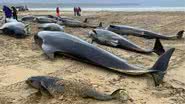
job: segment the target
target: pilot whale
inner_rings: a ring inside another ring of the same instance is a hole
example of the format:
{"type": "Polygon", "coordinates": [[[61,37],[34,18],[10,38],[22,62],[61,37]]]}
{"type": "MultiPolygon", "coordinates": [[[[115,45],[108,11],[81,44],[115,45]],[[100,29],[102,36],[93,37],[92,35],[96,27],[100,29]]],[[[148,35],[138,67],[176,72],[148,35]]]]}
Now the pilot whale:
{"type": "Polygon", "coordinates": [[[37,28],[47,31],[64,31],[64,26],[61,26],[55,23],[47,23],[39,25],[39,27],[37,28]]]}
{"type": "Polygon", "coordinates": [[[101,67],[130,75],[139,75],[146,74],[148,73],[152,75],[156,86],[160,84],[167,70],[168,64],[173,53],[175,49],[173,48],[170,49],[160,56],[156,62],[151,68],[147,69],[131,64],[130,64],[125,60],[109,52],[95,46],[77,37],[70,34],[63,32],[45,31],[41,31],[33,37],[36,43],[40,46],[43,51],[48,57],[53,59],[56,53],[58,53],[78,59],[82,60],[84,62],[90,63],[101,67]]]}
{"type": "Polygon", "coordinates": [[[90,28],[95,28],[102,27],[102,25],[101,21],[99,25],[94,25],[86,23],[88,22],[88,20],[86,17],[84,21],[80,21],[76,19],[67,17],[62,16],[64,17],[59,17],[51,15],[47,15],[46,17],[57,20],[58,22],[57,21],[58,24],[70,27],[75,27],[90,28]]]}
{"type": "Polygon", "coordinates": [[[165,51],[159,39],[156,39],[156,41],[153,49],[146,49],[142,48],[138,45],[118,34],[115,33],[104,29],[93,29],[93,30],[89,32],[89,37],[92,38],[92,42],[95,41],[100,44],[110,46],[124,49],[136,52],[145,54],[149,54],[153,52],[154,52],[159,55],[163,54],[165,51]]]}
{"type": "Polygon", "coordinates": [[[166,36],[168,35],[162,35],[162,34],[151,31],[138,28],[124,25],[109,25],[106,29],[110,31],[114,32],[118,34],[125,35],[131,35],[139,37],[141,37],[149,39],[153,39],[157,38],[166,40],[181,39],[183,36],[184,30],[179,31],[176,35],[166,36]]]}
{"type": "Polygon", "coordinates": [[[17,38],[23,38],[29,35],[30,33],[30,29],[29,25],[25,25],[24,23],[20,22],[7,22],[9,23],[2,24],[4,25],[0,27],[0,33],[2,33],[8,35],[13,36],[17,38]]]}

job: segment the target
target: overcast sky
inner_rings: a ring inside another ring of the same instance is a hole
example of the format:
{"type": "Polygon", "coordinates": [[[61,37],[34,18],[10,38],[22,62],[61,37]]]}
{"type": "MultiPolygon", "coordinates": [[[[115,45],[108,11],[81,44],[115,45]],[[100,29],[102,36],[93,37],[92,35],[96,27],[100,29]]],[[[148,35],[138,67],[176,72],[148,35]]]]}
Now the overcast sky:
{"type": "Polygon", "coordinates": [[[81,2],[86,3],[144,3],[142,2],[152,3],[167,2],[167,3],[170,2],[178,2],[185,3],[185,0],[0,0],[1,3],[2,1],[5,2],[22,2],[20,1],[25,2],[47,2],[45,1],[50,2],[59,2],[57,1],[61,2],[70,3],[74,2],[72,3],[79,2],[83,3],[81,2]]]}
{"type": "Polygon", "coordinates": [[[46,3],[53,2],[68,3],[107,3],[111,4],[109,3],[113,4],[128,3],[134,3],[146,6],[167,6],[165,5],[169,6],[167,5],[172,6],[178,6],[185,7],[185,0],[0,0],[0,3],[8,3],[6,2],[14,3],[29,2],[37,2],[46,3]]]}

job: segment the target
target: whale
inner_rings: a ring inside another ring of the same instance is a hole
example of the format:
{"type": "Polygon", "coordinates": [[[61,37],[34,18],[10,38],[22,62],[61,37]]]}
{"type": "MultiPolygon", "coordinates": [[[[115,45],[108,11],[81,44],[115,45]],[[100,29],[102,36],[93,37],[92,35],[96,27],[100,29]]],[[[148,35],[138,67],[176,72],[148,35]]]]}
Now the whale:
{"type": "Polygon", "coordinates": [[[46,23],[44,24],[40,24],[38,28],[43,30],[52,31],[64,31],[64,26],[61,26],[55,23],[46,23]]]}
{"type": "Polygon", "coordinates": [[[122,25],[109,25],[109,26],[105,28],[108,30],[114,32],[121,35],[131,35],[139,37],[142,37],[148,39],[153,39],[157,38],[166,40],[170,40],[181,39],[183,36],[184,30],[179,31],[176,35],[172,35],[168,36],[169,35],[163,35],[160,33],[158,33],[151,31],[143,29],[130,26],[122,25]]]}
{"type": "Polygon", "coordinates": [[[89,28],[96,28],[101,27],[101,23],[102,24],[101,22],[99,25],[92,25],[87,23],[87,19],[86,18],[83,22],[75,19],[67,18],[60,18],[59,21],[62,21],[58,24],[70,27],[76,27],[89,28]]]}
{"type": "Polygon", "coordinates": [[[86,17],[84,21],[80,21],[76,19],[68,17],[62,16],[63,17],[59,17],[51,15],[48,15],[45,17],[56,20],[58,24],[70,27],[75,27],[90,28],[95,28],[102,27],[102,25],[101,21],[99,25],[92,25],[87,23],[88,21],[88,20],[86,17]]]}
{"type": "Polygon", "coordinates": [[[60,54],[66,56],[71,57],[78,60],[107,69],[125,74],[131,75],[135,75],[151,74],[154,80],[156,86],[160,84],[162,81],[164,76],[167,71],[168,65],[171,57],[175,49],[176,48],[171,48],[161,55],[151,68],[148,69],[143,67],[128,63],[125,59],[119,57],[107,51],[97,47],[73,35],[64,32],[48,31],[41,31],[34,35],[34,37],[35,43],[38,44],[46,55],[51,59],[54,59],[56,54],[60,54]]]}
{"type": "Polygon", "coordinates": [[[32,22],[37,18],[35,16],[29,15],[27,16],[23,16],[21,19],[21,21],[28,22],[32,22]]]}
{"type": "Polygon", "coordinates": [[[20,22],[10,22],[3,24],[0,28],[0,33],[3,34],[9,35],[17,38],[23,38],[29,35],[30,33],[30,29],[29,25],[25,25],[24,23],[20,22]]]}
{"type": "Polygon", "coordinates": [[[33,21],[33,22],[40,23],[57,23],[58,21],[54,19],[46,17],[47,16],[37,16],[33,21]]]}
{"type": "Polygon", "coordinates": [[[95,42],[94,41],[100,44],[113,47],[118,48],[119,48],[132,51],[135,52],[146,54],[152,54],[150,53],[154,52],[158,55],[160,55],[164,53],[165,51],[159,39],[156,39],[156,41],[153,49],[146,49],[142,48],[138,45],[127,39],[120,35],[105,29],[93,29],[93,30],[89,32],[89,37],[92,38],[92,42],[91,43],[95,42]]]}
{"type": "Polygon", "coordinates": [[[56,98],[62,96],[70,96],[71,98],[71,94],[74,98],[76,96],[84,98],[90,98],[102,101],[117,100],[123,102],[129,100],[130,100],[130,98],[125,89],[118,89],[116,90],[110,94],[102,93],[96,90],[91,84],[87,83],[82,80],[77,81],[60,78],[47,76],[31,76],[33,77],[29,77],[26,81],[27,84],[31,87],[38,90],[39,92],[43,92],[40,94],[47,95],[48,95],[54,98],[56,98]]]}

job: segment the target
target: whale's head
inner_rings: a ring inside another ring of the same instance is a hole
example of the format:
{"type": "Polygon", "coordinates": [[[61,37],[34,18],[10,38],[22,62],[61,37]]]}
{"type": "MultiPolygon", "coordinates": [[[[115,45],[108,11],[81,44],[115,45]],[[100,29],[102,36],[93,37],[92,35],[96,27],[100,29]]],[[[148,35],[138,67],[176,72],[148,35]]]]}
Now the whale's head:
{"type": "Polygon", "coordinates": [[[92,38],[96,38],[97,37],[97,33],[96,30],[93,30],[88,33],[88,37],[92,38]]]}
{"type": "Polygon", "coordinates": [[[31,77],[27,79],[26,82],[27,84],[34,88],[39,89],[41,88],[41,83],[40,85],[41,81],[42,78],[36,77],[31,77]]]}

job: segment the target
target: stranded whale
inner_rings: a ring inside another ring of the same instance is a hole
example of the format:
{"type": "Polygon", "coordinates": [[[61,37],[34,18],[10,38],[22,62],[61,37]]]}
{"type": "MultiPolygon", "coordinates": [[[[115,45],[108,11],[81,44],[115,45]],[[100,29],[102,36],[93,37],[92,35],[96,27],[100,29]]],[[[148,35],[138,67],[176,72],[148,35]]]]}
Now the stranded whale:
{"type": "Polygon", "coordinates": [[[109,25],[106,29],[110,31],[114,32],[118,34],[125,35],[131,35],[139,37],[141,37],[149,39],[153,39],[157,38],[166,40],[181,39],[183,36],[184,30],[179,31],[176,35],[166,36],[168,35],[163,35],[159,33],[157,33],[147,30],[142,29],[129,26],[121,25],[109,25]]]}
{"type": "Polygon", "coordinates": [[[140,53],[149,54],[153,52],[154,52],[159,55],[163,54],[165,51],[159,39],[156,39],[156,41],[153,49],[146,49],[142,48],[136,44],[129,40],[113,32],[103,29],[95,29],[91,31],[90,30],[89,34],[92,39],[92,42],[95,41],[98,43],[109,46],[116,47],[132,51],[140,53]]]}
{"type": "Polygon", "coordinates": [[[173,48],[170,49],[160,56],[156,62],[152,67],[147,70],[145,68],[136,66],[137,65],[130,64],[125,60],[109,52],[99,48],[79,38],[69,34],[62,32],[45,31],[41,31],[36,35],[34,37],[36,43],[40,46],[46,55],[50,58],[54,58],[55,53],[60,53],[64,55],[71,56],[72,58],[76,58],[88,63],[89,63],[106,68],[112,70],[123,73],[131,75],[140,75],[149,73],[153,76],[155,83],[155,85],[159,85],[161,82],[165,74],[171,57],[175,49],[173,48]]]}

